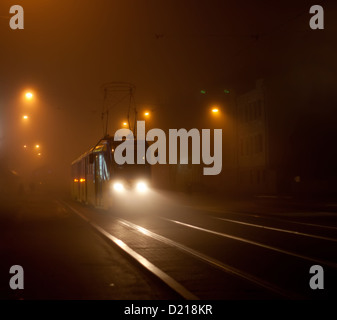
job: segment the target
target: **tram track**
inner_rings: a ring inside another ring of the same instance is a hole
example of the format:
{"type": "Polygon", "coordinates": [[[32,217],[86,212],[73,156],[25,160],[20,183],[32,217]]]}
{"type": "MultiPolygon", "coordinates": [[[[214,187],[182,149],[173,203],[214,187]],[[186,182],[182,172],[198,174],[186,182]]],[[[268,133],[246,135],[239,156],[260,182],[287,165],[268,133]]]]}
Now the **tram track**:
{"type": "Polygon", "coordinates": [[[118,238],[114,236],[92,221],[72,206],[67,203],[63,201],[59,201],[59,203],[64,205],[71,210],[87,223],[96,231],[113,245],[117,247],[125,254],[129,257],[141,267],[161,281],[172,290],[184,299],[189,300],[198,300],[199,298],[189,291],[183,286],[171,277],[166,273],[157,267],[147,259],[128,246],[125,242],[118,238]]]}
{"type": "MultiPolygon", "coordinates": [[[[176,249],[183,253],[208,265],[212,268],[215,268],[231,277],[240,279],[254,286],[271,293],[276,297],[292,299],[302,299],[301,295],[290,291],[280,287],[277,284],[266,281],[256,276],[238,268],[231,266],[208,255],[188,247],[178,242],[153,232],[148,229],[125,219],[121,219],[117,218],[116,221],[119,225],[134,231],[141,237],[146,237],[159,242],[176,249]]],[[[193,291],[187,288],[177,280],[157,266],[144,256],[139,253],[137,249],[133,248],[124,241],[120,239],[113,234],[89,219],[82,213],[66,202],[61,201],[62,204],[67,207],[89,224],[100,234],[113,245],[116,246],[132,259],[139,267],[145,269],[184,299],[195,300],[199,298],[193,291]]]]}

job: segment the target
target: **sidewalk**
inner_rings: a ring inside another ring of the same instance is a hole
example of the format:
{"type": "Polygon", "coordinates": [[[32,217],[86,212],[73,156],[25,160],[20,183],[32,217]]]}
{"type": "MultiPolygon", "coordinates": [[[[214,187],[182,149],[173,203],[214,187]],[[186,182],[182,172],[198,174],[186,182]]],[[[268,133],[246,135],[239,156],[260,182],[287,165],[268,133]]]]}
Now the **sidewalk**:
{"type": "Polygon", "coordinates": [[[77,300],[108,299],[121,300],[175,299],[176,295],[163,289],[162,285],[151,279],[146,274],[133,264],[115,248],[109,244],[88,225],[52,198],[39,194],[28,194],[24,196],[0,201],[0,300],[48,300],[73,299],[77,300]],[[9,281],[12,276],[9,272],[12,265],[20,265],[24,270],[24,290],[12,290],[9,286],[9,281]]]}

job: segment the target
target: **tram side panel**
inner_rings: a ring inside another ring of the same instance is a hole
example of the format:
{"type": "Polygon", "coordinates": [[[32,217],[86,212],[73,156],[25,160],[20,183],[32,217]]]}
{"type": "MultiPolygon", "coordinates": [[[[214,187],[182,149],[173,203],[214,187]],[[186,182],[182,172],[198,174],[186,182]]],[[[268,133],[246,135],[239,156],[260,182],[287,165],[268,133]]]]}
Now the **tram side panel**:
{"type": "Polygon", "coordinates": [[[93,160],[94,155],[93,154],[89,154],[87,157],[87,163],[86,161],[87,168],[86,166],[87,176],[87,203],[90,205],[94,206],[96,202],[95,189],[95,178],[94,174],[95,170],[95,163],[93,160]]]}
{"type": "Polygon", "coordinates": [[[109,192],[110,180],[110,176],[107,162],[108,156],[104,150],[103,152],[99,152],[95,154],[95,176],[94,174],[95,184],[96,206],[103,208],[108,208],[109,198],[110,200],[109,192]]]}
{"type": "Polygon", "coordinates": [[[80,196],[80,192],[79,171],[79,164],[80,163],[76,162],[72,164],[72,191],[71,189],[72,198],[75,200],[79,200],[80,196]]]}
{"type": "Polygon", "coordinates": [[[86,203],[86,190],[85,167],[85,158],[82,158],[80,161],[80,196],[79,200],[82,202],[86,203]]]}

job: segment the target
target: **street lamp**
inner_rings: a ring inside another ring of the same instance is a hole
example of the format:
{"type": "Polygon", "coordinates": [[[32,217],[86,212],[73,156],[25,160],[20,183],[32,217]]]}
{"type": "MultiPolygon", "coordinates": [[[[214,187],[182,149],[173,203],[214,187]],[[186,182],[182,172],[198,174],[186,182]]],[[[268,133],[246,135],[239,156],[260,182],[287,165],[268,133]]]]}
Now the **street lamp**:
{"type": "Polygon", "coordinates": [[[35,146],[36,149],[39,149],[40,147],[39,143],[38,145],[37,143],[35,146]]]}
{"type": "Polygon", "coordinates": [[[27,100],[31,100],[33,98],[33,94],[31,92],[27,92],[25,95],[25,96],[27,100]]]}
{"type": "Polygon", "coordinates": [[[27,115],[23,115],[22,119],[23,117],[23,120],[28,120],[28,116],[27,115]]]}
{"type": "Polygon", "coordinates": [[[215,107],[213,108],[212,109],[212,113],[216,114],[219,113],[219,109],[215,107]]]}

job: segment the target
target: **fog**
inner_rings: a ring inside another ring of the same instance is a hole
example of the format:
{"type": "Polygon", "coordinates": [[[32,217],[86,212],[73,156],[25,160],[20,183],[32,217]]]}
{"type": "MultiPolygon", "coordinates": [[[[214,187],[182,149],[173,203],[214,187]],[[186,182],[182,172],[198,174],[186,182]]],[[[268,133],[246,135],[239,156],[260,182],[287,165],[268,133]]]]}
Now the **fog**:
{"type": "MultiPolygon", "coordinates": [[[[239,94],[251,89],[259,78],[271,79],[274,86],[279,88],[279,104],[270,111],[270,116],[278,118],[276,140],[286,128],[294,127],[302,116],[315,110],[327,118],[333,118],[336,99],[335,91],[337,64],[335,58],[336,7],[330,3],[324,4],[326,25],[324,30],[310,30],[309,25],[309,9],[311,4],[295,1],[263,1],[252,3],[245,1],[124,1],[19,1],[25,11],[25,30],[11,30],[8,25],[10,16],[8,12],[14,1],[2,0],[0,4],[0,139],[1,165],[9,172],[13,171],[24,180],[27,189],[34,173],[38,178],[49,174],[54,185],[68,187],[71,162],[94,145],[103,135],[102,111],[104,94],[102,85],[111,81],[132,83],[135,87],[134,96],[138,111],[151,110],[150,128],[210,128],[222,126],[223,123],[210,123],[205,116],[205,105],[219,102],[216,94],[201,101],[200,90],[210,92],[230,88],[239,94]],[[28,103],[22,95],[29,90],[35,95],[28,103]],[[41,156],[37,156],[36,143],[40,146],[41,156]],[[21,118],[26,113],[29,117],[26,121],[21,118]]],[[[108,133],[112,135],[127,117],[129,104],[126,99],[110,110],[108,133]]],[[[228,114],[227,121],[233,116],[228,114]]]]}

